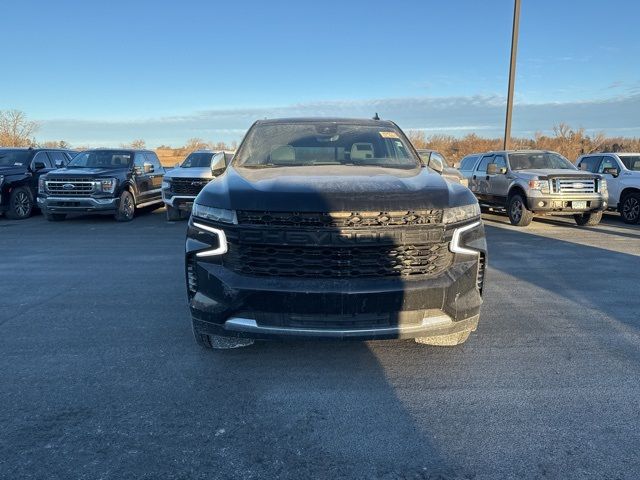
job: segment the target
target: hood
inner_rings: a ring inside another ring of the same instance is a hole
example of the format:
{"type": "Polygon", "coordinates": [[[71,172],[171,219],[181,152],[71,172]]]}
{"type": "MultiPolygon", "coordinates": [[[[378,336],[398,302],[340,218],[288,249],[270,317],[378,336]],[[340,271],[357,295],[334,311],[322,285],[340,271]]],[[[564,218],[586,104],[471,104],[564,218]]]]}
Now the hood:
{"type": "Polygon", "coordinates": [[[537,177],[541,178],[548,177],[565,177],[588,178],[593,178],[598,176],[588,171],[565,169],[526,169],[524,170],[517,170],[513,171],[514,174],[522,178],[528,178],[526,179],[537,177]]]}
{"type": "Polygon", "coordinates": [[[229,167],[224,174],[211,181],[197,197],[196,202],[203,205],[233,210],[319,212],[342,211],[384,211],[438,209],[475,203],[476,199],[465,186],[444,181],[441,176],[422,167],[408,170],[387,168],[344,166],[317,166],[313,167],[285,167],[258,169],[235,168],[229,167]]]}
{"type": "Polygon", "coordinates": [[[26,166],[18,166],[13,165],[9,166],[0,166],[0,175],[6,176],[15,175],[20,175],[24,174],[27,170],[26,166]]]}
{"type": "Polygon", "coordinates": [[[187,168],[177,167],[170,170],[166,171],[165,178],[198,178],[209,179],[213,178],[212,172],[210,167],[193,167],[187,168]]]}
{"type": "Polygon", "coordinates": [[[54,176],[61,175],[77,177],[81,177],[85,176],[90,177],[119,177],[125,174],[128,170],[128,168],[92,168],[88,167],[84,168],[64,168],[53,170],[46,175],[54,176]]]}

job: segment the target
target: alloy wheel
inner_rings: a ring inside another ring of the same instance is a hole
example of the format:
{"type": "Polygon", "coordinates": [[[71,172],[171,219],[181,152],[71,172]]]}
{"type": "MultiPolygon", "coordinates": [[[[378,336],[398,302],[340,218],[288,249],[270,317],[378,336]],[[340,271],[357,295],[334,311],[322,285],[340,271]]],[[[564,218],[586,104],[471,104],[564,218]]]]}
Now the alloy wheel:
{"type": "Polygon", "coordinates": [[[24,218],[29,214],[31,207],[31,201],[29,197],[25,192],[22,191],[17,193],[14,199],[14,208],[16,213],[20,218],[24,218]]]}
{"type": "Polygon", "coordinates": [[[623,205],[622,214],[625,219],[630,222],[636,222],[640,216],[640,203],[636,197],[631,196],[626,199],[623,205]]]}
{"type": "Polygon", "coordinates": [[[522,210],[523,206],[522,202],[518,199],[517,199],[512,203],[511,210],[511,214],[512,218],[516,223],[519,222],[522,216],[522,210]]]}

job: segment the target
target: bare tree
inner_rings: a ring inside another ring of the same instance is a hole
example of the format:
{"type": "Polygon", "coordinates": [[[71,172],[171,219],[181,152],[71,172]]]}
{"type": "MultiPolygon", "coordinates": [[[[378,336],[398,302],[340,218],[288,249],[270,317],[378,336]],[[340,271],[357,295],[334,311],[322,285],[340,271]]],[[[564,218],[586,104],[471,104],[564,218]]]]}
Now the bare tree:
{"type": "Polygon", "coordinates": [[[192,138],[187,141],[187,142],[184,147],[185,150],[191,151],[207,149],[211,146],[210,145],[200,138],[192,138]]]}
{"type": "Polygon", "coordinates": [[[121,144],[122,149],[123,148],[138,149],[144,149],[146,148],[146,144],[145,140],[141,139],[136,139],[131,142],[127,144],[121,144]]]}
{"type": "Polygon", "coordinates": [[[21,147],[31,146],[35,143],[33,136],[38,127],[36,122],[27,120],[26,114],[18,110],[8,110],[4,111],[0,110],[0,146],[21,147]]]}

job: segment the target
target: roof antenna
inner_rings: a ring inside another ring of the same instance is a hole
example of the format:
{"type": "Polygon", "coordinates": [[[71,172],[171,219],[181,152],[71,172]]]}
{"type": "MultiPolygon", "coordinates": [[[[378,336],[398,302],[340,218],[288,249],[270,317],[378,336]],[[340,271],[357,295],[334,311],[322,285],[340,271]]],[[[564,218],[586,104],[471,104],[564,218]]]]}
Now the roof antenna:
{"type": "Polygon", "coordinates": [[[380,120],[380,118],[377,112],[376,112],[373,118],[373,120],[380,120]]]}

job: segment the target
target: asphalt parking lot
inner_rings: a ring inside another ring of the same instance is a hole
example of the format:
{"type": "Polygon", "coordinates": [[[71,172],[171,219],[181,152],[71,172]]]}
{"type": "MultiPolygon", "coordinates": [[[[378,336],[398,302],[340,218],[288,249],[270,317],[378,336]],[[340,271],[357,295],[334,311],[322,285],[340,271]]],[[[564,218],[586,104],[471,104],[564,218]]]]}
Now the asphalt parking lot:
{"type": "Polygon", "coordinates": [[[451,348],[425,347],[410,341],[351,343],[258,343],[246,349],[217,352],[201,350],[192,340],[186,304],[182,260],[185,223],[166,223],[163,211],[144,213],[129,224],[116,223],[109,217],[83,217],[50,224],[39,215],[20,223],[0,217],[0,479],[244,478],[480,479],[489,478],[639,478],[640,458],[640,226],[628,226],[612,215],[600,227],[579,230],[572,221],[556,218],[537,220],[527,229],[511,228],[505,216],[485,215],[490,257],[483,312],[478,330],[463,346],[451,348]]]}

